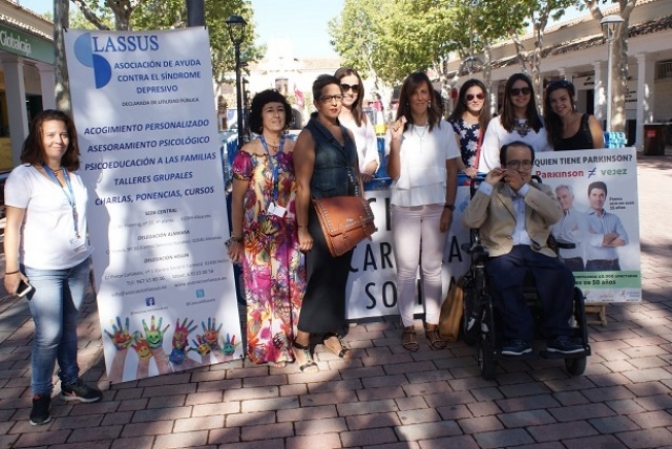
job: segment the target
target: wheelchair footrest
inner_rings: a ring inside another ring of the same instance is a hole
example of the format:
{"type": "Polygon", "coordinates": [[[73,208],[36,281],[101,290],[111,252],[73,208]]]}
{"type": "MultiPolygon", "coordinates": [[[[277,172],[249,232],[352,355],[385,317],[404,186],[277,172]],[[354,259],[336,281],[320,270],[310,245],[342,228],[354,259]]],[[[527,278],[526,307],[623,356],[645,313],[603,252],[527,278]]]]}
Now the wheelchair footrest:
{"type": "Polygon", "coordinates": [[[539,354],[542,358],[547,359],[566,359],[579,358],[586,357],[591,355],[591,351],[589,346],[584,349],[584,351],[570,354],[568,354],[557,352],[552,352],[545,349],[540,351],[539,350],[539,354]]]}

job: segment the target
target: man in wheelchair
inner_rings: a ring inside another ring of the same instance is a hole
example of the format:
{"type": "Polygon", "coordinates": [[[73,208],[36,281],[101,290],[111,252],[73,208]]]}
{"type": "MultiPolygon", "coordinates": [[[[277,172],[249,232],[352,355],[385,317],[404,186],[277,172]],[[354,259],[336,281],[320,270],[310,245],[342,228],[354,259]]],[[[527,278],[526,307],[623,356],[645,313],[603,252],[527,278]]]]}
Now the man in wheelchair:
{"type": "Polygon", "coordinates": [[[488,289],[502,318],[504,342],[501,355],[518,356],[532,352],[531,342],[534,337],[534,319],[523,293],[523,286],[526,276],[531,275],[536,285],[542,312],[542,332],[547,340],[546,351],[564,354],[575,354],[583,351],[584,347],[571,339],[572,332],[569,323],[573,307],[574,278],[572,272],[558,259],[557,255],[547,244],[551,226],[562,218],[563,213],[554,196],[552,188],[531,180],[534,157],[534,149],[524,142],[516,141],[502,147],[500,153],[501,168],[495,169],[488,173],[462,215],[463,222],[468,228],[478,229],[482,244],[488,251],[489,256],[486,266],[488,289]]]}

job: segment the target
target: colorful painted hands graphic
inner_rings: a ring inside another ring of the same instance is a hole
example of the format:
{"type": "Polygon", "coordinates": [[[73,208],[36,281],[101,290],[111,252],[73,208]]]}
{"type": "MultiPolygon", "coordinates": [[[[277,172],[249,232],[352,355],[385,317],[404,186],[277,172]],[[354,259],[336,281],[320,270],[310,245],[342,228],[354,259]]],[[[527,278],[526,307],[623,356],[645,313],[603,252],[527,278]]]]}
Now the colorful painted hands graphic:
{"type": "Polygon", "coordinates": [[[205,340],[208,344],[213,350],[219,350],[219,334],[223,325],[221,323],[217,328],[216,323],[216,318],[208,318],[208,322],[207,327],[203,321],[200,323],[204,333],[203,336],[205,340]]]}
{"type": "Polygon", "coordinates": [[[197,329],[197,325],[193,325],[194,321],[193,319],[187,324],[188,317],[184,319],[181,325],[178,317],[176,324],[175,329],[172,340],[172,344],[173,348],[184,351],[188,344],[188,335],[192,332],[197,329]]]}
{"type": "Polygon", "coordinates": [[[132,345],[133,341],[133,337],[129,333],[129,318],[127,317],[124,324],[122,325],[121,317],[117,316],[116,319],[116,326],[113,320],[109,320],[112,325],[112,332],[104,330],[105,334],[111,339],[114,345],[117,350],[126,350],[132,345]]]}
{"type": "Polygon", "coordinates": [[[148,345],[151,349],[157,349],[163,346],[163,340],[166,330],[170,327],[169,323],[162,331],[161,326],[163,317],[159,317],[158,326],[156,324],[155,318],[152,314],[150,323],[152,327],[148,328],[146,323],[143,318],[142,322],[145,333],[145,338],[148,345]]]}
{"type": "Polygon", "coordinates": [[[133,349],[137,352],[139,359],[144,360],[150,358],[152,355],[148,342],[142,335],[139,331],[135,331],[133,335],[133,340],[134,344],[132,345],[133,349]]]}

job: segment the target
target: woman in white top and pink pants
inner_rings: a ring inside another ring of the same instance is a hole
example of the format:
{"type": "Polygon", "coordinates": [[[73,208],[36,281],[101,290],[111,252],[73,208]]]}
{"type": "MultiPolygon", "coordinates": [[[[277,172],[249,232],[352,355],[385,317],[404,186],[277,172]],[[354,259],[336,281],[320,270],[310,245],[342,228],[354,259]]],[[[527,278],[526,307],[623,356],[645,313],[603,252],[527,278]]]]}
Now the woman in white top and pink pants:
{"type": "Polygon", "coordinates": [[[452,126],[441,119],[441,111],[434,100],[434,92],[428,77],[423,73],[417,72],[408,76],[404,82],[401,90],[396,122],[392,124],[386,137],[386,151],[388,155],[387,170],[393,181],[391,188],[392,229],[397,270],[397,280],[399,308],[403,325],[402,344],[405,349],[416,352],[419,348],[413,322],[418,261],[421,267],[424,290],[425,322],[425,334],[432,349],[444,349],[447,343],[439,337],[438,326],[442,296],[441,268],[447,233],[452,223],[457,184],[457,160],[460,156],[452,126]]]}

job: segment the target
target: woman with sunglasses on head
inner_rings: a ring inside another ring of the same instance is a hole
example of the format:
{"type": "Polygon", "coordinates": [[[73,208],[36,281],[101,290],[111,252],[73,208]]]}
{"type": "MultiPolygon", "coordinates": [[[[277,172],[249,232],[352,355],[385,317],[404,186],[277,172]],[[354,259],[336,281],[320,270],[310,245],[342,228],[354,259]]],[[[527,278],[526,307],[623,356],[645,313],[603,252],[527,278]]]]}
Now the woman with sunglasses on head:
{"type": "Polygon", "coordinates": [[[351,358],[350,350],[338,335],[345,322],[346,287],[353,250],[336,257],[331,255],[314,207],[310,199],[362,195],[363,189],[357,162],[357,151],[353,135],[338,121],[343,99],[340,79],[330,75],[320,75],[313,84],[312,91],[317,112],[313,113],[308,123],[298,136],[294,152],[294,159],[297,187],[296,214],[300,249],[306,253],[307,286],[299,318],[297,336],[293,344],[295,356],[302,372],[313,373],[319,371],[310,351],[310,334],[318,335],[327,350],[345,361],[351,358]]]}
{"type": "Polygon", "coordinates": [[[305,271],[301,264],[295,214],[294,142],[283,135],[291,123],[292,110],[285,97],[275,90],[264,90],[254,96],[251,106],[250,129],[260,137],[242,147],[233,161],[232,224],[232,235],[229,241],[228,255],[233,263],[242,263],[247,309],[247,355],[252,362],[280,368],[294,361],[292,342],[296,333],[297,319],[305,286],[305,271]]]}
{"type": "Polygon", "coordinates": [[[503,106],[500,115],[490,121],[483,140],[479,162],[479,171],[487,172],[500,167],[499,153],[502,146],[515,141],[521,141],[532,146],[536,153],[553,150],[547,141],[547,135],[534,98],[532,83],[527,75],[523,73],[516,73],[507,80],[504,93],[503,106]]]}
{"type": "Polygon", "coordinates": [[[417,72],[406,77],[401,89],[396,121],[389,127],[386,139],[386,151],[388,155],[387,171],[393,180],[391,187],[391,223],[397,271],[398,302],[403,327],[402,336],[402,346],[409,351],[417,351],[419,347],[414,326],[414,315],[417,271],[420,264],[424,289],[425,323],[425,335],[432,349],[444,349],[447,343],[439,335],[438,326],[442,296],[442,259],[448,231],[452,222],[457,186],[457,161],[460,155],[455,134],[450,124],[441,119],[441,113],[430,81],[426,74],[417,72]]]}
{"type": "Polygon", "coordinates": [[[487,92],[485,85],[478,79],[469,79],[461,86],[457,104],[448,121],[452,125],[457,137],[462,157],[458,161],[458,170],[473,178],[477,175],[480,149],[481,149],[483,136],[491,117],[489,110],[485,103],[487,92]]]}
{"type": "Polygon", "coordinates": [[[340,123],[352,132],[356,143],[359,162],[359,169],[363,182],[369,182],[377,171],[379,164],[377,138],[372,124],[362,109],[362,104],[364,97],[364,87],[358,73],[352,68],[343,67],[337,70],[334,76],[340,80],[343,96],[342,108],[339,117],[340,123]]]}
{"type": "Polygon", "coordinates": [[[556,151],[604,148],[604,137],[603,130],[594,116],[576,111],[574,100],[575,92],[574,84],[566,80],[558,80],[547,85],[544,103],[544,117],[547,133],[548,143],[553,146],[556,151]]]}

